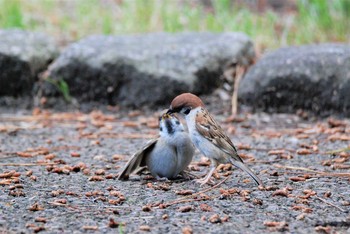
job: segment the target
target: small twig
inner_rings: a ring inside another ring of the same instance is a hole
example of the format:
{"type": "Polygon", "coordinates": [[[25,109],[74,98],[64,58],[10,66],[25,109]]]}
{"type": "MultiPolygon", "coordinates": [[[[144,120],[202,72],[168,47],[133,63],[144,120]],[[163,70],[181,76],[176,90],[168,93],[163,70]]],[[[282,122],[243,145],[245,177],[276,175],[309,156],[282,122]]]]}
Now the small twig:
{"type": "Polygon", "coordinates": [[[321,172],[313,170],[308,168],[300,167],[289,166],[285,166],[278,164],[276,164],[272,165],[277,168],[280,168],[294,170],[299,170],[311,172],[318,173],[323,173],[325,172],[321,172]]]}
{"type": "MultiPolygon", "coordinates": [[[[198,192],[181,198],[179,199],[174,200],[167,203],[163,203],[167,206],[173,205],[176,204],[189,202],[196,201],[206,200],[213,199],[221,195],[221,194],[217,196],[206,198],[207,197],[194,198],[196,196],[212,190],[216,188],[226,181],[229,177],[229,176],[227,177],[217,184],[211,187],[198,192]],[[192,197],[193,199],[191,199],[192,197]]],[[[156,205],[150,205],[154,207],[156,205]]]]}
{"type": "Polygon", "coordinates": [[[238,107],[238,91],[240,82],[246,70],[244,66],[238,65],[236,67],[236,76],[234,80],[234,84],[233,93],[231,101],[231,115],[233,118],[237,115],[238,107]]]}
{"type": "Polygon", "coordinates": [[[349,177],[350,179],[350,173],[337,173],[321,172],[314,172],[320,175],[328,177],[328,176],[331,177],[349,177]]]}
{"type": "Polygon", "coordinates": [[[321,176],[327,176],[334,177],[332,176],[345,177],[350,177],[350,173],[333,173],[321,171],[318,171],[307,168],[302,167],[286,166],[281,165],[277,164],[272,165],[277,168],[281,168],[293,170],[299,170],[311,172],[317,174],[321,176]]]}
{"type": "Polygon", "coordinates": [[[339,149],[325,152],[325,154],[332,154],[348,151],[350,151],[350,147],[346,147],[346,148],[339,149]]]}
{"type": "Polygon", "coordinates": [[[332,203],[327,201],[327,200],[324,199],[319,197],[316,195],[315,198],[316,198],[327,204],[336,208],[343,212],[345,212],[347,211],[342,208],[332,203]]]}
{"type": "Polygon", "coordinates": [[[222,184],[227,180],[228,180],[229,176],[228,176],[217,184],[213,186],[198,192],[184,197],[182,197],[178,199],[175,200],[178,201],[179,201],[194,197],[196,196],[212,190],[216,188],[222,184]]]}
{"type": "Polygon", "coordinates": [[[211,197],[203,197],[190,199],[178,200],[172,201],[174,202],[165,203],[166,206],[169,206],[181,203],[193,202],[195,201],[210,200],[214,199],[221,196],[221,194],[211,197]]]}
{"type": "Polygon", "coordinates": [[[275,160],[268,161],[266,160],[259,160],[249,161],[249,163],[254,163],[269,164],[279,162],[281,161],[281,159],[277,159],[275,160]]]}
{"type": "Polygon", "coordinates": [[[44,166],[53,165],[57,165],[57,163],[0,163],[0,166],[44,166]]]}
{"type": "Polygon", "coordinates": [[[99,137],[103,136],[109,138],[115,138],[132,139],[151,139],[155,137],[155,135],[150,134],[146,134],[128,133],[123,133],[117,134],[113,133],[109,133],[103,132],[105,133],[99,133],[98,135],[99,137]]]}

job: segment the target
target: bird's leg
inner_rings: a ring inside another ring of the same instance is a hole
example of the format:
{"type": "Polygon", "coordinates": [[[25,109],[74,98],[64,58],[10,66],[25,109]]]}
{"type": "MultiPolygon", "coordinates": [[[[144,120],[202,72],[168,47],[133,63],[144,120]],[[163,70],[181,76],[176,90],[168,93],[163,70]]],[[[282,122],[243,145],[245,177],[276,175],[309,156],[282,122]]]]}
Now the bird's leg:
{"type": "Polygon", "coordinates": [[[184,179],[190,180],[193,179],[198,179],[199,177],[190,172],[186,170],[183,171],[179,173],[184,179]]]}
{"type": "Polygon", "coordinates": [[[156,178],[157,181],[169,182],[170,180],[166,177],[161,177],[157,175],[156,178]]]}
{"type": "Polygon", "coordinates": [[[218,164],[215,160],[211,159],[211,168],[208,173],[204,178],[196,180],[196,182],[200,183],[202,187],[205,183],[211,182],[211,178],[216,169],[218,165],[218,164]]]}

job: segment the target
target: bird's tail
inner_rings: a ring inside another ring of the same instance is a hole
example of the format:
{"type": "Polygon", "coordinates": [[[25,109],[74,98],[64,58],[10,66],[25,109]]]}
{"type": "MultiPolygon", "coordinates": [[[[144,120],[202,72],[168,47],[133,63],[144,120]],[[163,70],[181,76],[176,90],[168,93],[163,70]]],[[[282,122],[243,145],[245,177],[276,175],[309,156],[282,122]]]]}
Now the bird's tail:
{"type": "Polygon", "coordinates": [[[231,159],[231,163],[235,166],[239,168],[245,172],[248,173],[251,178],[254,179],[255,182],[259,185],[265,186],[264,185],[263,183],[257,175],[242,162],[238,161],[233,159],[232,161],[231,159]]]}

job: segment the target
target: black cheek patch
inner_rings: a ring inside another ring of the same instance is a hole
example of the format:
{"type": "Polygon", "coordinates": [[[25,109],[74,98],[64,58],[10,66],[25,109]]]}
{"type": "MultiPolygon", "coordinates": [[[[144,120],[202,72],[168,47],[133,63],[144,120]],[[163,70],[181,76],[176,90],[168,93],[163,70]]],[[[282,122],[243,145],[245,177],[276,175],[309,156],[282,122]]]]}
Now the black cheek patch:
{"type": "Polygon", "coordinates": [[[170,135],[174,133],[174,130],[172,126],[171,121],[167,120],[166,119],[165,124],[168,134],[170,134],[170,135]]]}

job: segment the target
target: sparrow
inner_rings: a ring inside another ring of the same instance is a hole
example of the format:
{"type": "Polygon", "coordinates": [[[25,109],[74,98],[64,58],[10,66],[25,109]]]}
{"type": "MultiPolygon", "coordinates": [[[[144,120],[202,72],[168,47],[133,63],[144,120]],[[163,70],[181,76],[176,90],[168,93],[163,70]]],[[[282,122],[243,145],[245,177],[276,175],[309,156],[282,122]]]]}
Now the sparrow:
{"type": "Polygon", "coordinates": [[[169,110],[166,112],[169,114],[174,113],[178,113],[184,117],[187,124],[190,137],[192,141],[202,154],[210,159],[212,167],[205,178],[198,180],[202,185],[206,184],[209,180],[219,164],[223,164],[230,163],[244,171],[259,185],[263,185],[263,182],[246,166],[241,158],[238,154],[236,149],[230,138],[226,135],[224,131],[211,115],[205,107],[205,105],[199,97],[190,93],[183,93],[172,100],[169,110]]]}
{"type": "Polygon", "coordinates": [[[146,166],[154,178],[158,179],[175,179],[179,174],[185,170],[192,160],[195,150],[194,146],[191,141],[187,132],[185,132],[184,127],[180,121],[173,115],[167,114],[163,114],[159,119],[159,137],[150,141],[141,149],[134,154],[124,167],[118,178],[120,180],[124,180],[128,178],[130,174],[143,168],[146,166]]]}

